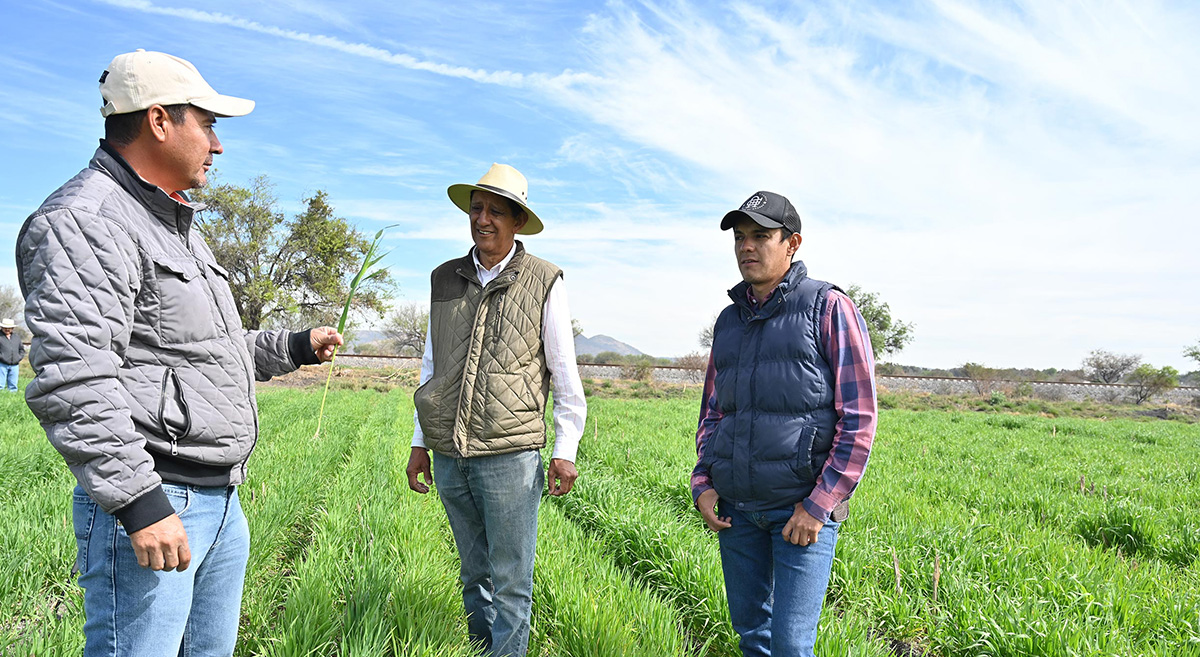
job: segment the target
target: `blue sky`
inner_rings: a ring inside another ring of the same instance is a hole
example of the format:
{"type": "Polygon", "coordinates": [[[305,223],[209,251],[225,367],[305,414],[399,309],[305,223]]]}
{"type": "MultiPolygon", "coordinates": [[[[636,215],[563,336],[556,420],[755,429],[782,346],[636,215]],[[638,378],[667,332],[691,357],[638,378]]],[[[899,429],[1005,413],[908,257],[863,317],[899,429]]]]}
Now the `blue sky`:
{"type": "MultiPolygon", "coordinates": [[[[1052,2],[610,2],[383,2],[118,0],[5,2],[0,10],[0,135],[9,152],[0,167],[0,242],[12,246],[21,223],[46,195],[86,164],[102,131],[97,79],[112,56],[141,47],[190,59],[220,92],[257,100],[254,113],[217,124],[226,152],[215,161],[221,181],[240,183],[267,173],[284,208],[297,210],[305,196],[324,188],[338,211],[366,232],[399,222],[387,239],[402,301],[427,302],[429,270],[471,246],[465,217],[445,197],[448,184],[475,181],[493,161],[513,164],[530,179],[530,201],[548,227],[526,247],[564,268],[573,314],[589,335],[608,334],[655,355],[678,355],[697,349],[697,333],[727,301],[726,290],[738,281],[729,234],[718,231],[719,218],[760,188],[783,193],[795,203],[804,221],[802,257],[815,277],[878,292],[917,335],[896,361],[949,368],[971,360],[994,366],[1075,367],[1092,348],[1140,354],[1151,363],[1193,370],[1181,350],[1200,340],[1200,226],[1200,40],[1200,11],[1194,3],[1052,2]]],[[[0,262],[0,285],[16,284],[12,260],[0,262]]]]}

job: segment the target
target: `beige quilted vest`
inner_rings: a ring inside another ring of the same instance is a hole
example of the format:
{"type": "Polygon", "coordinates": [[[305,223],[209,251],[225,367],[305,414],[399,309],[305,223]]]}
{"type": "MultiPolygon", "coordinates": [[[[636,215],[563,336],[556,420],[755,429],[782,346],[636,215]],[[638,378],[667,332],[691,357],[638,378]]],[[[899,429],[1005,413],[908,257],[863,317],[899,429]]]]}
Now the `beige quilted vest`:
{"type": "Polygon", "coordinates": [[[471,255],[447,262],[435,269],[431,277],[432,297],[430,316],[434,365],[432,378],[415,391],[414,400],[427,448],[456,458],[508,453],[544,447],[546,440],[544,413],[550,382],[541,335],[543,310],[551,285],[563,273],[555,265],[526,253],[520,240],[516,242],[516,253],[499,275],[485,288],[480,287],[471,255]]]}

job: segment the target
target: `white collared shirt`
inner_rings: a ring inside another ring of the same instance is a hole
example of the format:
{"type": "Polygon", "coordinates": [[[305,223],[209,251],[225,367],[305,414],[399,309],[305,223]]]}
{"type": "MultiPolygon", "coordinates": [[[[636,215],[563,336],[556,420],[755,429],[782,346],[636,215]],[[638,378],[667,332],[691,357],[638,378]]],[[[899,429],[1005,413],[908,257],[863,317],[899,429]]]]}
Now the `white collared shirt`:
{"type": "MultiPolygon", "coordinates": [[[[586,420],[586,402],[577,367],[571,318],[563,279],[559,278],[551,286],[543,311],[542,337],[547,366],[551,376],[555,438],[552,457],[574,462],[586,420]]],[[[514,257],[517,248],[515,244],[503,260],[490,269],[484,268],[478,258],[477,249],[472,249],[472,257],[479,281],[484,288],[493,281],[514,257]]],[[[423,386],[433,375],[433,351],[430,326],[428,325],[419,381],[423,386]]],[[[413,447],[425,447],[424,437],[418,419],[418,414],[414,412],[413,447]]]]}

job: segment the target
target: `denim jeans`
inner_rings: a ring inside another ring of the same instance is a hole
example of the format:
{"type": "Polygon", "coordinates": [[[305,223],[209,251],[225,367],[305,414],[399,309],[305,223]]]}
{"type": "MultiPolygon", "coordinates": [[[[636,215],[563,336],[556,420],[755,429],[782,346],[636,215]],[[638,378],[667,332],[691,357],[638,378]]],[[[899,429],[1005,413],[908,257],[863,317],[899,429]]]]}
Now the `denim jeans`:
{"type": "Polygon", "coordinates": [[[7,391],[12,391],[14,392],[18,390],[18,379],[19,365],[14,365],[0,364],[0,385],[3,385],[7,391]]]}
{"type": "Polygon", "coordinates": [[[460,574],[470,639],[484,649],[486,655],[522,657],[526,651],[529,636],[538,510],[544,484],[541,456],[537,449],[500,455],[459,459],[433,453],[434,481],[448,517],[460,558],[460,574]]]}
{"type": "Polygon", "coordinates": [[[718,532],[724,580],[733,627],[740,637],[740,647],[745,657],[813,657],[819,616],[830,576],[839,523],[828,521],[820,532],[816,543],[806,546],[789,543],[782,536],[783,529],[793,512],[791,508],[745,513],[722,503],[719,514],[730,518],[731,527],[718,532]]]}
{"type": "Polygon", "coordinates": [[[187,533],[192,562],[184,572],[153,571],[139,566],[128,535],[116,518],[104,512],[77,486],[74,491],[73,518],[78,550],[79,584],[84,588],[85,640],[84,657],[224,657],[233,655],[237,635],[244,574],[249,553],[249,528],[240,506],[235,488],[182,486],[164,483],[163,487],[187,533]]]}

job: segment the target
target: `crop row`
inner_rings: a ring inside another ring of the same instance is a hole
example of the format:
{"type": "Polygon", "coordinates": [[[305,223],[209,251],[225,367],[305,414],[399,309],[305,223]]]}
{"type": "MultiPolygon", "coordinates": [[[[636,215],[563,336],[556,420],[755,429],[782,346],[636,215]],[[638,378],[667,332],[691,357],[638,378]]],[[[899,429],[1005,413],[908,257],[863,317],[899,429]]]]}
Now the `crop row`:
{"type": "MultiPolygon", "coordinates": [[[[818,647],[819,655],[1026,655],[1031,656],[1200,655],[1200,438],[1193,428],[1173,422],[1104,421],[896,410],[883,413],[871,464],[842,529],[818,647]]],[[[408,492],[404,474],[413,414],[407,391],[332,391],[321,437],[313,437],[319,393],[275,388],[260,392],[263,435],[240,493],[253,533],[238,655],[469,655],[453,543],[437,496],[408,492]]],[[[695,400],[593,400],[579,460],[580,479],[571,495],[542,504],[530,655],[737,655],[736,638],[729,625],[716,540],[692,508],[687,479],[694,461],[695,400]]],[[[83,605],[71,571],[75,550],[70,530],[70,475],[19,398],[0,396],[0,574],[0,643],[22,656],[79,654],[83,605]]]]}

